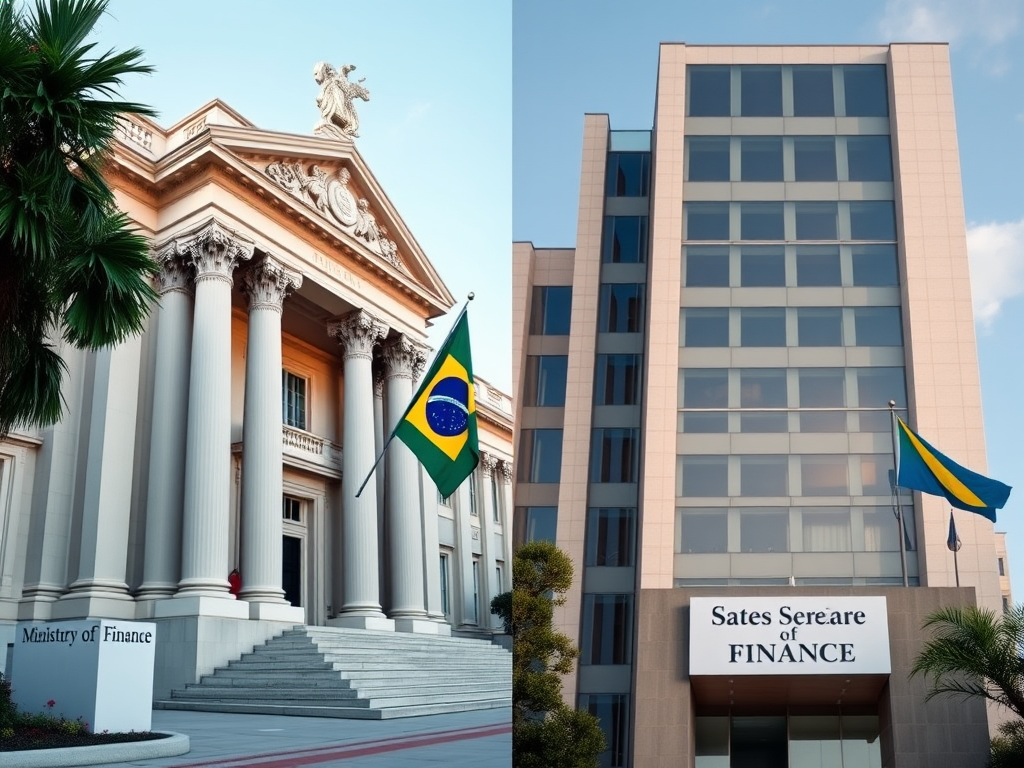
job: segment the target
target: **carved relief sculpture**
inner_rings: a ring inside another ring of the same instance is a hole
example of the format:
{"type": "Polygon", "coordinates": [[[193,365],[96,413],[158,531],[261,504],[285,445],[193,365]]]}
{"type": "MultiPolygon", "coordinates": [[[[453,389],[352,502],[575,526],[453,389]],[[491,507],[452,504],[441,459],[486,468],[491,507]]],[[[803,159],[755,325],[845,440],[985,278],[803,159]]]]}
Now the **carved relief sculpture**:
{"type": "Polygon", "coordinates": [[[325,62],[318,62],[314,68],[314,79],[321,86],[317,101],[322,117],[314,128],[314,133],[321,136],[348,139],[358,137],[359,120],[352,101],[357,98],[368,102],[371,94],[362,84],[366,78],[360,78],[358,82],[350,82],[348,74],[356,69],[355,65],[343,65],[340,73],[331,65],[325,62]]]}

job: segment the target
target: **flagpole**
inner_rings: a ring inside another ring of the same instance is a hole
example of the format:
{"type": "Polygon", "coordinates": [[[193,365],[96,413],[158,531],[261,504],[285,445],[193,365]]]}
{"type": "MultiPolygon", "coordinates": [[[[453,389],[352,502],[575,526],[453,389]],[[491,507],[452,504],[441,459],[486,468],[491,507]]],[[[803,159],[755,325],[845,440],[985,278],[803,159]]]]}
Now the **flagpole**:
{"type": "MultiPolygon", "coordinates": [[[[395,436],[394,429],[385,443],[380,454],[371,467],[366,477],[356,492],[355,497],[358,498],[366,486],[380,462],[384,457],[388,448],[395,436]]],[[[444,340],[438,349],[443,349],[450,339],[458,326],[459,322],[468,309],[468,305],[475,297],[474,293],[470,292],[464,305],[444,340]]],[[[403,415],[402,419],[398,420],[399,425],[406,415],[403,415]]],[[[474,386],[471,381],[469,386],[474,386]]]]}
{"type": "Polygon", "coordinates": [[[905,538],[903,518],[898,486],[899,472],[899,460],[897,436],[897,419],[895,411],[896,401],[890,399],[889,404],[891,420],[891,430],[894,464],[893,493],[893,499],[897,521],[903,586],[909,587],[907,567],[905,538]]]}

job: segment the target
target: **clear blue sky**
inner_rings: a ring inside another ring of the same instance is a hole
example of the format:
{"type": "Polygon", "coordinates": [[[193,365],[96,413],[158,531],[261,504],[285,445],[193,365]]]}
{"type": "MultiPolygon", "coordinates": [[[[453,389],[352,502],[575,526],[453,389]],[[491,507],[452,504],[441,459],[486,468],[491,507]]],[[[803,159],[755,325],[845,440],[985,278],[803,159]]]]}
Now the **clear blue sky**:
{"type": "Polygon", "coordinates": [[[990,475],[1016,487],[996,527],[1007,532],[1016,601],[1024,601],[1024,416],[1018,393],[1024,376],[1020,340],[1024,322],[1024,198],[1020,191],[1024,170],[1024,6],[1019,0],[873,0],[842,2],[835,0],[673,0],[624,3],[605,0],[516,0],[513,22],[513,237],[543,246],[574,245],[583,114],[608,113],[615,129],[648,129],[652,126],[658,45],[662,40],[698,44],[832,44],[901,41],[950,41],[954,89],[975,300],[990,475]]]}
{"type": "MultiPolygon", "coordinates": [[[[312,70],[317,61],[358,65],[353,78],[365,77],[372,99],[357,106],[361,123],[358,149],[461,307],[470,290],[476,294],[470,313],[475,373],[507,392],[511,386],[510,352],[511,300],[509,288],[511,224],[511,3],[464,0],[399,1],[319,0],[178,0],[172,3],[112,0],[99,30],[99,48],[140,46],[156,74],[127,79],[122,96],[149,104],[159,111],[158,123],[168,127],[213,98],[220,98],[260,128],[310,135],[319,116],[312,70]]],[[[454,313],[437,321],[431,342],[437,347],[454,320],[454,313]]]]}

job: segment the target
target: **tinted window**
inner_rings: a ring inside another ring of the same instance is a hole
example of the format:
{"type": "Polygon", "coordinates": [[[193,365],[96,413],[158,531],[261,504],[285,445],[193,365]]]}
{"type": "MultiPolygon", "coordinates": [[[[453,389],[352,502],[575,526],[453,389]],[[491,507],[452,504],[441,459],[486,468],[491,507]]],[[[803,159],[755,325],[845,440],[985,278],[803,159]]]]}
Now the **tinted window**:
{"type": "Polygon", "coordinates": [[[861,495],[872,495],[889,496],[892,491],[891,475],[893,471],[893,460],[891,454],[860,455],[861,495]]]}
{"type": "Polygon", "coordinates": [[[788,496],[788,456],[740,456],[741,492],[742,496],[788,496]]]}
{"type": "Polygon", "coordinates": [[[804,202],[795,204],[796,238],[800,240],[838,240],[838,207],[836,203],[817,203],[804,202]]]}
{"type": "Polygon", "coordinates": [[[645,288],[644,284],[602,284],[600,291],[598,332],[613,333],[634,333],[640,331],[643,323],[643,301],[645,288]]]}
{"type": "Polygon", "coordinates": [[[593,429],[591,450],[590,481],[597,483],[631,483],[637,481],[638,443],[639,431],[635,429],[613,428],[593,429]]]}
{"type": "Polygon", "coordinates": [[[782,139],[778,137],[742,137],[740,141],[741,153],[741,181],[783,181],[783,160],[782,139]]]}
{"type": "MultiPolygon", "coordinates": [[[[741,408],[787,408],[787,372],[783,369],[741,369],[740,376],[741,408]]],[[[788,431],[788,415],[784,412],[742,412],[741,417],[741,431],[747,433],[784,432],[788,431]]]]}
{"type": "Polygon", "coordinates": [[[677,511],[678,526],[676,551],[682,553],[725,553],[727,549],[727,528],[728,516],[725,509],[695,510],[681,509],[677,511]]]}
{"type": "Polygon", "coordinates": [[[740,311],[741,339],[741,346],[748,347],[782,347],[786,346],[785,308],[744,308],[740,311]]]}
{"type": "Polygon", "coordinates": [[[603,262],[608,263],[636,263],[645,261],[645,257],[647,234],[647,216],[621,216],[619,217],[605,217],[604,226],[603,262]]]}
{"type": "Polygon", "coordinates": [[[859,424],[861,432],[887,432],[891,430],[890,416],[887,405],[890,400],[895,400],[898,408],[906,408],[906,391],[904,371],[902,368],[888,367],[855,368],[856,373],[858,396],[858,406],[862,409],[879,409],[872,411],[860,411],[859,416],[859,424]]]}
{"type": "Polygon", "coordinates": [[[538,286],[534,287],[531,315],[531,333],[541,335],[565,335],[569,334],[572,290],[570,286],[538,286]]]}
{"type": "Polygon", "coordinates": [[[849,181],[891,181],[893,177],[890,144],[889,136],[848,136],[846,140],[849,175],[849,181]]]}
{"type": "Polygon", "coordinates": [[[834,116],[833,76],[832,66],[794,66],[792,70],[793,88],[793,115],[798,116],[834,116]]]}
{"type": "Polygon", "coordinates": [[[526,376],[525,405],[536,406],[552,406],[557,407],[564,406],[567,368],[567,356],[527,356],[526,376]]]}
{"type": "Polygon", "coordinates": [[[591,508],[588,513],[588,523],[585,562],[586,566],[623,567],[632,566],[634,562],[636,509],[630,508],[591,508]]]}
{"type": "Polygon", "coordinates": [[[782,88],[781,67],[775,66],[766,67],[744,66],[740,68],[741,86],[741,116],[782,116],[782,88]]]}
{"type": "Polygon", "coordinates": [[[525,429],[521,435],[521,450],[522,458],[517,461],[519,468],[519,480],[534,483],[559,483],[562,446],[562,429],[525,429]]]}
{"type": "Polygon", "coordinates": [[[583,596],[583,632],[580,663],[592,665],[601,664],[629,664],[631,660],[632,618],[632,595],[624,594],[612,594],[602,595],[588,594],[583,596]]]}
{"type": "MultiPolygon", "coordinates": [[[[845,374],[842,369],[812,368],[799,370],[799,393],[800,407],[806,409],[835,408],[840,409],[845,406],[845,374]]],[[[847,432],[846,414],[842,410],[830,411],[813,410],[800,412],[800,431],[805,432],[847,432]]]]}
{"type": "Polygon", "coordinates": [[[689,408],[726,408],[728,404],[728,371],[724,369],[685,369],[682,371],[683,383],[682,406],[689,408]]]}
{"type": "Polygon", "coordinates": [[[527,543],[537,541],[549,541],[553,543],[556,541],[557,513],[557,507],[516,507],[514,511],[514,538],[517,543],[527,543]]]}
{"type": "Polygon", "coordinates": [[[747,246],[742,250],[740,259],[741,267],[741,286],[748,287],[785,286],[785,259],[783,250],[779,247],[760,248],[747,246]]]}
{"type": "Polygon", "coordinates": [[[787,552],[789,548],[789,515],[788,510],[779,511],[767,510],[762,511],[746,510],[741,513],[740,520],[740,536],[741,552],[787,552]]]}
{"type": "Polygon", "coordinates": [[[851,236],[853,240],[896,240],[896,234],[894,204],[888,201],[850,202],[851,236]]]}
{"type": "Polygon", "coordinates": [[[815,455],[817,456],[800,456],[802,493],[805,496],[849,495],[848,466],[848,460],[845,455],[837,456],[815,455]]]}
{"type": "Polygon", "coordinates": [[[681,467],[681,491],[678,495],[689,497],[723,497],[728,495],[728,456],[682,456],[679,460],[681,467]]]}
{"type": "Polygon", "coordinates": [[[794,165],[796,181],[833,181],[837,180],[835,141],[833,137],[794,137],[794,165]]]}
{"type": "Polygon", "coordinates": [[[690,309],[684,310],[685,325],[684,346],[693,347],[727,347],[729,343],[729,320],[728,309],[690,309]]]}
{"type": "Polygon", "coordinates": [[[622,153],[611,152],[608,156],[608,162],[606,172],[606,195],[612,197],[630,197],[647,196],[649,183],[649,154],[640,152],[622,153]]]}
{"type": "Polygon", "coordinates": [[[842,309],[837,307],[819,308],[808,308],[802,307],[796,310],[797,318],[798,345],[804,347],[843,346],[842,319],[842,309]]]}
{"type": "Polygon", "coordinates": [[[784,240],[784,222],[783,203],[741,202],[741,240],[784,240]]]}
{"type": "Polygon", "coordinates": [[[595,405],[634,405],[638,403],[641,366],[641,356],[634,354],[616,354],[612,355],[598,355],[595,379],[595,405]]]}
{"type": "Polygon", "coordinates": [[[898,307],[857,307],[853,309],[855,326],[856,342],[857,346],[898,346],[903,345],[900,312],[898,307]]]}
{"type": "Polygon", "coordinates": [[[731,100],[730,81],[729,67],[702,66],[688,66],[689,86],[687,90],[689,102],[689,116],[729,116],[731,100]]]}
{"type": "Polygon", "coordinates": [[[695,137],[687,139],[688,151],[687,181],[728,181],[730,177],[730,150],[728,137],[695,137]]]}
{"type": "Polygon", "coordinates": [[[687,230],[686,235],[687,240],[729,240],[729,203],[689,203],[685,205],[687,230]]]}
{"type": "Polygon", "coordinates": [[[840,253],[838,247],[825,247],[804,246],[796,248],[797,286],[837,286],[841,285],[840,253]]]}
{"type": "Polygon", "coordinates": [[[852,250],[852,260],[853,284],[859,286],[889,286],[898,284],[897,250],[895,245],[853,245],[852,250]]]}
{"type": "Polygon", "coordinates": [[[888,116],[888,103],[885,65],[847,65],[843,72],[846,112],[846,116],[888,116]]]}
{"type": "MultiPolygon", "coordinates": [[[[850,512],[846,509],[824,509],[816,510],[804,509],[801,515],[804,552],[849,552],[851,546],[850,523],[850,512]]],[[[820,754],[820,743],[813,743],[811,754],[820,754]]],[[[805,746],[811,737],[821,738],[820,728],[818,732],[804,740],[805,746]]],[[[839,742],[837,738],[828,740],[838,748],[839,742]]],[[[838,717],[833,721],[838,727],[838,717]]]]}
{"type": "Polygon", "coordinates": [[[686,248],[686,285],[690,287],[725,287],[729,285],[729,247],[691,247],[686,248]]]}

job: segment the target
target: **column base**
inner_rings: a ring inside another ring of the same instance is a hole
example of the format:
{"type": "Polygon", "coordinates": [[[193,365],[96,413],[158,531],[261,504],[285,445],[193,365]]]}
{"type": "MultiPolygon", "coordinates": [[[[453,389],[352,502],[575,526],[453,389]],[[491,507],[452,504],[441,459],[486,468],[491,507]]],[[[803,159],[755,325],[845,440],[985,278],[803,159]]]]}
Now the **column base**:
{"type": "Polygon", "coordinates": [[[263,620],[289,622],[300,624],[305,624],[305,609],[301,607],[296,607],[286,602],[277,603],[248,601],[249,611],[248,618],[255,620],[263,620]]]}
{"type": "Polygon", "coordinates": [[[169,599],[155,601],[153,618],[165,618],[183,616],[198,616],[243,619],[249,619],[249,604],[237,600],[233,597],[228,595],[221,597],[180,595],[169,599]]]}
{"type": "Polygon", "coordinates": [[[328,619],[327,626],[383,631],[395,632],[395,622],[382,616],[380,617],[368,616],[343,616],[328,619]]]}
{"type": "Polygon", "coordinates": [[[102,592],[98,594],[92,593],[67,594],[51,605],[51,620],[83,618],[105,618],[131,620],[136,619],[136,605],[130,596],[124,595],[117,596],[108,592],[102,592]]]}
{"type": "Polygon", "coordinates": [[[441,625],[426,618],[394,618],[395,630],[398,632],[405,632],[419,634],[432,635],[436,636],[440,634],[441,625]]]}

